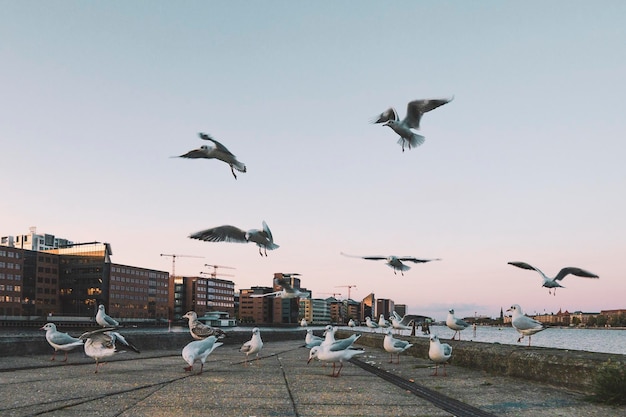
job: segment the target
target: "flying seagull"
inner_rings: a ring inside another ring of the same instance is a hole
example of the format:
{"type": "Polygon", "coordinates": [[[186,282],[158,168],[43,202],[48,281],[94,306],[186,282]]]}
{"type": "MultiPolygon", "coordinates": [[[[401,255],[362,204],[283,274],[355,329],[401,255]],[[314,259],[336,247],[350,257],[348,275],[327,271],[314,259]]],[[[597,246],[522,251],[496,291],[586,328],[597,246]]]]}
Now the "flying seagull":
{"type": "Polygon", "coordinates": [[[408,103],[407,108],[407,115],[401,122],[395,108],[391,107],[373,119],[371,123],[383,123],[384,126],[388,126],[396,132],[401,138],[397,141],[402,147],[403,153],[406,145],[410,149],[419,146],[424,143],[425,137],[415,133],[412,129],[419,129],[420,125],[420,120],[425,113],[452,101],[453,97],[441,99],[429,99],[415,100],[408,103]]]}
{"type": "Polygon", "coordinates": [[[403,257],[393,256],[395,255],[387,256],[361,256],[351,255],[341,252],[342,256],[350,257],[359,258],[367,260],[384,260],[387,265],[392,268],[396,275],[398,270],[404,275],[403,271],[408,271],[411,267],[402,262],[424,263],[428,262],[441,260],[440,258],[432,259],[420,259],[413,257],[407,256],[403,257]]]}
{"type": "Polygon", "coordinates": [[[118,321],[112,318],[108,315],[106,314],[104,305],[100,304],[98,308],[98,311],[95,318],[97,323],[103,327],[117,327],[120,325],[118,321]]]}
{"type": "Polygon", "coordinates": [[[261,256],[267,256],[267,250],[273,250],[280,247],[274,243],[272,233],[264,220],[262,223],[263,230],[253,229],[245,231],[234,226],[226,225],[216,227],[204,230],[191,234],[188,238],[212,242],[223,242],[246,243],[251,242],[256,243],[259,248],[259,252],[261,256]]]}
{"type": "Polygon", "coordinates": [[[229,151],[225,146],[205,133],[199,133],[199,137],[204,140],[211,141],[213,146],[204,145],[197,149],[192,150],[178,157],[182,158],[197,159],[201,158],[208,159],[217,159],[227,163],[230,167],[233,175],[237,180],[237,176],[235,173],[235,169],[243,173],[247,172],[246,165],[237,160],[236,156],[229,151]]]}
{"type": "Polygon", "coordinates": [[[540,322],[529,317],[523,314],[521,307],[517,304],[513,304],[507,311],[512,311],[512,319],[511,323],[514,328],[522,335],[517,339],[518,344],[525,336],[529,337],[528,345],[530,348],[531,342],[531,336],[545,329],[544,325],[540,322]]]}
{"type": "Polygon", "coordinates": [[[568,267],[562,268],[554,278],[549,278],[539,269],[530,265],[530,264],[523,262],[508,262],[508,264],[524,269],[533,270],[537,271],[543,277],[543,287],[549,288],[549,295],[554,288],[553,295],[556,295],[556,288],[558,287],[565,288],[557,281],[560,281],[569,274],[581,277],[590,278],[599,278],[599,276],[597,275],[577,267],[568,267]]]}
{"type": "Polygon", "coordinates": [[[297,298],[309,298],[311,293],[307,292],[301,291],[292,287],[286,280],[276,280],[277,285],[281,286],[283,289],[279,291],[263,294],[254,294],[249,296],[253,298],[264,297],[273,297],[286,299],[297,298]]]}

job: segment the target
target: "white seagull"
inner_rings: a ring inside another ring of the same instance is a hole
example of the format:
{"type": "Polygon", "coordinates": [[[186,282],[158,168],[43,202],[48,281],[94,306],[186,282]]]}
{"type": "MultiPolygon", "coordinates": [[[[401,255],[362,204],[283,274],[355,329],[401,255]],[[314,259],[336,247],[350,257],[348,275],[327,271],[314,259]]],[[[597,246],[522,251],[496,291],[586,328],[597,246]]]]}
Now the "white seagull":
{"type": "Polygon", "coordinates": [[[216,336],[216,338],[221,339],[225,337],[225,332],[220,329],[209,326],[200,322],[197,318],[197,313],[194,311],[190,311],[181,317],[188,319],[188,324],[190,333],[193,338],[197,340],[201,340],[206,338],[210,336],[216,336]]]}
{"type": "Polygon", "coordinates": [[[98,308],[98,311],[95,318],[97,323],[101,326],[104,327],[119,327],[120,323],[105,313],[105,306],[101,304],[100,304],[98,308]]]}
{"type": "Polygon", "coordinates": [[[352,328],[357,326],[356,325],[355,321],[351,318],[348,322],[348,326],[352,328]]]}
{"type": "Polygon", "coordinates": [[[258,355],[262,348],[263,344],[260,334],[260,329],[256,327],[252,329],[252,338],[248,341],[244,343],[240,349],[240,351],[246,354],[246,359],[244,365],[248,365],[248,356],[252,354],[256,354],[256,359],[258,362],[258,355]]]}
{"type": "Polygon", "coordinates": [[[334,335],[338,328],[328,325],[325,330],[324,335],[325,336],[324,340],[321,344],[321,346],[327,346],[334,345],[336,349],[347,349],[352,347],[352,345],[362,336],[359,334],[353,334],[347,338],[337,340],[334,335]]]}
{"type": "Polygon", "coordinates": [[[448,344],[440,342],[437,335],[432,334],[430,337],[429,358],[435,363],[435,371],[431,376],[438,376],[438,366],[441,362],[443,364],[444,370],[443,376],[447,376],[446,369],[446,364],[451,356],[452,352],[452,347],[448,344]]]}
{"type": "Polygon", "coordinates": [[[237,176],[235,173],[235,169],[244,173],[247,171],[245,164],[237,160],[236,156],[229,151],[226,147],[205,133],[199,133],[199,137],[204,140],[211,141],[214,146],[208,146],[204,145],[197,149],[192,150],[178,157],[182,158],[199,159],[217,159],[227,163],[230,167],[233,175],[237,180],[237,176]]]}
{"type": "Polygon", "coordinates": [[[300,322],[300,326],[303,327],[307,327],[308,324],[306,319],[304,318],[302,318],[300,322]]]}
{"type": "Polygon", "coordinates": [[[540,322],[529,317],[523,314],[521,307],[517,304],[513,304],[507,311],[512,311],[512,325],[522,336],[517,340],[518,344],[525,336],[528,336],[528,345],[530,348],[531,342],[531,336],[545,329],[544,325],[540,322]]]}
{"type": "Polygon", "coordinates": [[[400,137],[398,142],[402,147],[403,153],[406,145],[410,149],[418,146],[424,143],[425,137],[414,132],[412,129],[418,130],[420,126],[420,121],[424,113],[430,111],[451,101],[454,98],[446,98],[442,99],[429,99],[415,100],[408,103],[407,108],[407,115],[401,122],[395,109],[391,107],[373,119],[371,123],[384,123],[384,126],[388,126],[396,132],[400,137]]]}
{"type": "Polygon", "coordinates": [[[58,350],[65,351],[65,355],[63,362],[67,361],[68,352],[79,346],[83,346],[83,341],[77,338],[72,337],[67,333],[59,332],[57,329],[55,324],[51,323],[46,323],[40,330],[46,330],[46,334],[45,336],[48,343],[54,348],[54,352],[51,361],[54,361],[58,350]]]}
{"type": "Polygon", "coordinates": [[[384,338],[383,346],[386,351],[390,353],[390,359],[389,363],[393,363],[393,354],[397,355],[397,363],[399,363],[399,353],[403,352],[414,345],[408,342],[403,340],[395,339],[392,335],[392,330],[388,329],[384,338]]]}
{"type": "Polygon", "coordinates": [[[291,286],[288,281],[284,280],[276,280],[276,284],[282,287],[282,290],[274,292],[263,294],[253,294],[249,296],[252,298],[267,297],[271,297],[287,299],[298,298],[309,298],[311,293],[296,289],[291,286]]]}
{"type": "Polygon", "coordinates": [[[547,287],[549,290],[549,295],[554,288],[553,295],[556,295],[556,288],[558,287],[565,288],[558,283],[569,274],[581,277],[598,279],[599,276],[583,269],[575,267],[563,267],[556,276],[552,278],[548,277],[539,269],[530,265],[530,264],[523,262],[508,262],[508,264],[524,269],[537,271],[543,277],[543,287],[547,287]]]}
{"type": "Polygon", "coordinates": [[[397,316],[391,316],[390,319],[392,328],[398,330],[411,330],[411,327],[405,326],[407,325],[402,324],[402,318],[398,318],[397,316]]]}
{"type": "Polygon", "coordinates": [[[97,373],[100,363],[100,359],[112,356],[117,353],[123,352],[124,346],[135,352],[140,353],[138,349],[119,333],[114,330],[118,329],[110,327],[112,328],[104,328],[82,334],[79,339],[84,341],[84,346],[85,354],[95,359],[96,366],[95,373],[97,373]]]}
{"type": "Polygon", "coordinates": [[[368,315],[366,318],[366,326],[372,329],[373,332],[379,327],[377,323],[371,320],[371,319],[368,315]]]}
{"type": "Polygon", "coordinates": [[[385,328],[390,326],[390,325],[389,321],[386,320],[383,314],[380,314],[378,322],[378,326],[382,328],[385,328]]]}
{"type": "Polygon", "coordinates": [[[325,362],[333,362],[333,368],[330,376],[335,377],[339,377],[340,372],[343,367],[343,360],[350,360],[353,356],[364,353],[364,350],[354,349],[344,347],[339,341],[330,345],[322,345],[311,348],[307,364],[311,362],[311,360],[316,359],[325,362]],[[335,374],[335,363],[340,362],[340,367],[335,374]]]}
{"type": "Polygon", "coordinates": [[[201,240],[209,242],[223,242],[246,243],[253,242],[258,246],[260,255],[263,256],[262,248],[266,257],[267,255],[267,250],[273,250],[280,247],[274,243],[272,233],[264,220],[262,223],[263,230],[251,229],[246,231],[230,225],[224,225],[204,230],[191,234],[188,238],[201,240]]]}
{"type": "Polygon", "coordinates": [[[407,271],[412,268],[402,262],[424,263],[428,262],[441,260],[440,258],[432,259],[419,259],[414,257],[406,256],[400,256],[400,257],[392,255],[388,256],[365,256],[351,255],[341,252],[342,256],[350,257],[359,258],[367,260],[384,260],[387,265],[392,268],[395,275],[399,270],[403,276],[405,271],[407,271]]]}
{"type": "Polygon", "coordinates": [[[218,347],[224,344],[221,342],[217,342],[217,338],[214,336],[210,336],[202,340],[192,341],[183,348],[182,352],[182,356],[189,366],[184,368],[186,372],[191,372],[196,361],[201,362],[200,375],[203,371],[203,367],[208,356],[218,347]]]}
{"type": "Polygon", "coordinates": [[[447,327],[455,331],[454,336],[453,334],[452,340],[454,340],[458,332],[459,339],[460,341],[461,336],[460,332],[469,326],[469,324],[463,320],[458,318],[454,317],[454,310],[450,309],[447,316],[446,323],[447,327]]]}
{"type": "Polygon", "coordinates": [[[308,329],[306,330],[305,343],[305,347],[310,348],[315,347],[313,346],[318,346],[325,340],[321,337],[317,336],[313,334],[313,330],[312,329],[308,329]]]}

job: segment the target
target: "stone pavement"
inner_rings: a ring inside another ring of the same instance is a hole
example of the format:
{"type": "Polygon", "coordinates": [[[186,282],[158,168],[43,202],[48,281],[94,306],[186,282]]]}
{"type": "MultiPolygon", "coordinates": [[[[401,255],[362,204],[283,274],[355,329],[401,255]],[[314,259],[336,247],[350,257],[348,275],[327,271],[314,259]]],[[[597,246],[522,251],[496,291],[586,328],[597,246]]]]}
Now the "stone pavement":
{"type": "MultiPolygon", "coordinates": [[[[120,354],[101,367],[99,373],[94,374],[94,362],[78,350],[69,354],[69,364],[49,360],[51,355],[37,355],[0,358],[0,415],[5,416],[188,416],[440,416],[451,415],[428,402],[350,363],[346,363],[339,378],[329,376],[332,367],[314,361],[307,365],[308,352],[301,341],[265,342],[260,360],[248,366],[243,365],[244,355],[238,351],[240,345],[226,344],[215,350],[206,363],[204,373],[198,375],[199,365],[195,366],[193,373],[183,372],[184,363],[179,350],[159,350],[143,352],[139,355],[129,352],[120,354]]],[[[401,355],[400,364],[388,364],[388,354],[381,349],[365,347],[366,353],[358,356],[363,360],[496,415],[509,416],[609,416],[626,415],[626,409],[586,403],[582,395],[514,378],[488,375],[456,366],[448,366],[448,377],[433,377],[430,360],[401,355]]]]}

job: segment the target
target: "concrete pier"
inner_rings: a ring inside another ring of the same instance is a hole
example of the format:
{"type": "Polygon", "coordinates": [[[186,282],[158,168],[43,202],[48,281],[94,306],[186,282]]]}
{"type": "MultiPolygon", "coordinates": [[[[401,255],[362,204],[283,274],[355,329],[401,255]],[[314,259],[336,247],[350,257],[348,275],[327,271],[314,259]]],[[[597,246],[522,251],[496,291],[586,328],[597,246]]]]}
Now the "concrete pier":
{"type": "MultiPolygon", "coordinates": [[[[70,353],[68,364],[49,360],[53,350],[46,344],[42,331],[43,352],[22,352],[11,356],[0,355],[0,416],[52,415],[57,416],[296,416],[446,416],[452,415],[429,402],[350,363],[345,364],[340,377],[330,378],[331,365],[324,366],[319,362],[306,363],[309,351],[303,347],[304,330],[298,331],[260,333],[265,343],[260,361],[248,366],[243,365],[244,355],[238,351],[241,343],[249,338],[249,332],[231,334],[209,358],[203,374],[198,375],[198,364],[192,374],[182,370],[186,364],[180,355],[182,349],[192,338],[187,334],[131,334],[132,341],[143,351],[138,355],[130,352],[117,355],[94,374],[94,362],[79,350],[70,353]]],[[[626,408],[598,405],[585,401],[583,393],[564,387],[459,365],[467,342],[456,343],[459,359],[453,358],[446,377],[433,377],[431,364],[420,343],[416,347],[416,355],[402,353],[399,364],[388,363],[389,356],[382,348],[382,335],[363,334],[358,346],[366,350],[360,359],[415,384],[426,387],[494,415],[511,416],[609,416],[626,414],[626,408]]],[[[511,346],[515,350],[525,351],[522,347],[511,346]]]]}

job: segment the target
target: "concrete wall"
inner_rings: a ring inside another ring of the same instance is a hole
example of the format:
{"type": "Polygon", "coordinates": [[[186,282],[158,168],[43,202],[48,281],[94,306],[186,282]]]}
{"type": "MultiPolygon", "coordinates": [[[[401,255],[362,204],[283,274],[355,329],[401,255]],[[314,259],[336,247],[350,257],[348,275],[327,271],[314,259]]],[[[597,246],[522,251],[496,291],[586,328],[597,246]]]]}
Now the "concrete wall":
{"type": "MultiPolygon", "coordinates": [[[[441,342],[450,344],[453,350],[450,364],[458,366],[481,370],[490,374],[516,377],[545,383],[587,393],[591,392],[596,372],[602,364],[609,362],[620,365],[626,368],[626,355],[567,350],[551,348],[518,346],[479,342],[443,340],[441,342]]],[[[399,338],[415,345],[405,353],[416,357],[428,359],[429,338],[403,336],[399,338]]],[[[362,337],[358,341],[361,345],[382,348],[384,335],[379,333],[362,333],[362,337]]],[[[340,329],[336,334],[336,338],[346,338],[353,332],[340,329]]]]}

